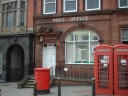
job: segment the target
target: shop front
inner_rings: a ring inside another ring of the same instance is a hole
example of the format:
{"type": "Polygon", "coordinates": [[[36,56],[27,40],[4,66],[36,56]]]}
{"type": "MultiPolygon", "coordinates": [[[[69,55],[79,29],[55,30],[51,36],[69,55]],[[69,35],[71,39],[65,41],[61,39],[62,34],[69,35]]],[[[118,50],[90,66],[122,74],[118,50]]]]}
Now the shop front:
{"type": "Polygon", "coordinates": [[[79,16],[65,16],[59,17],[37,18],[37,17],[33,20],[35,20],[35,25],[34,25],[36,33],[35,46],[35,57],[36,67],[40,67],[49,68],[51,69],[51,75],[55,75],[73,77],[77,77],[90,79],[93,75],[94,55],[94,50],[97,45],[105,43],[110,44],[110,17],[109,15],[89,16],[82,16],[77,15],[79,16]]]}

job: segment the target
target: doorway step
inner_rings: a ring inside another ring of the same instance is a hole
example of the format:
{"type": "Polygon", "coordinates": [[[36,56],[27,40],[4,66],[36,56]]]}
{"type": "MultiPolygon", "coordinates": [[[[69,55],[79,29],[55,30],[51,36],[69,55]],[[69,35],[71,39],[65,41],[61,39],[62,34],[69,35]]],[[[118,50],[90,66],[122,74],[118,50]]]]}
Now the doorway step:
{"type": "Polygon", "coordinates": [[[21,81],[17,83],[17,87],[20,88],[33,88],[34,86],[35,79],[34,75],[28,75],[30,76],[25,76],[21,81]]]}
{"type": "MultiPolygon", "coordinates": [[[[33,88],[34,86],[35,79],[34,75],[30,75],[25,77],[21,80],[21,81],[17,83],[17,88],[33,88]]],[[[50,76],[50,87],[54,86],[54,82],[55,78],[54,76],[50,76]]]]}

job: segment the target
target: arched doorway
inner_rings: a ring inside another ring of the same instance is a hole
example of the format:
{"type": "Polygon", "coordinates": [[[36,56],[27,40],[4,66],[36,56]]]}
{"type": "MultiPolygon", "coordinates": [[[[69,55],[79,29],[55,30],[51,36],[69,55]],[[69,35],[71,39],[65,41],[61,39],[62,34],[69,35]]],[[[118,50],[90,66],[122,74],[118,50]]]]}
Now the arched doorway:
{"type": "Polygon", "coordinates": [[[18,81],[22,79],[24,76],[24,52],[22,48],[18,45],[15,44],[15,45],[10,46],[7,51],[7,57],[6,61],[7,59],[6,63],[7,61],[6,66],[6,81],[10,81],[10,82],[14,81],[18,81]]]}

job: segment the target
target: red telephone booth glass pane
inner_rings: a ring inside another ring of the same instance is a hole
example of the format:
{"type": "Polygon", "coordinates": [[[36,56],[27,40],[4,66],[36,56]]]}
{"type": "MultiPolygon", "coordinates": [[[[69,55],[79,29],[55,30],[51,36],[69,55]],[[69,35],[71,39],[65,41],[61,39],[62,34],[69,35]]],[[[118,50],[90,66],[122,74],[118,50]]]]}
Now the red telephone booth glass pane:
{"type": "Polygon", "coordinates": [[[118,79],[119,77],[118,82],[118,89],[125,90],[127,89],[128,91],[128,62],[127,61],[128,55],[119,55],[117,56],[118,60],[117,58],[118,62],[117,60],[118,72],[117,70],[118,73],[118,77],[119,75],[118,79]]]}
{"type": "Polygon", "coordinates": [[[98,87],[101,88],[106,88],[104,89],[109,88],[109,56],[101,55],[99,55],[98,58],[99,58],[98,63],[99,63],[99,67],[98,68],[99,72],[98,79],[99,77],[98,81],[99,79],[98,83],[98,87]]]}

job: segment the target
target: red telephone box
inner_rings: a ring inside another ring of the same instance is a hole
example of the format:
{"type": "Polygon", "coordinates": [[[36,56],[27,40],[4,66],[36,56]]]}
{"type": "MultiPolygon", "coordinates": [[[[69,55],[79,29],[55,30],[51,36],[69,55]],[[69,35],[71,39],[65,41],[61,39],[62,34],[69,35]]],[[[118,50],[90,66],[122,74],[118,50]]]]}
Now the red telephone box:
{"type": "Polygon", "coordinates": [[[114,46],[114,93],[115,95],[124,96],[128,96],[128,45],[123,44],[119,44],[119,45],[114,46]]]}
{"type": "Polygon", "coordinates": [[[100,94],[113,95],[113,47],[108,45],[100,45],[95,48],[94,61],[94,72],[95,82],[96,94],[100,94]]]}

